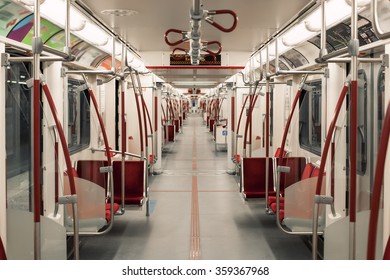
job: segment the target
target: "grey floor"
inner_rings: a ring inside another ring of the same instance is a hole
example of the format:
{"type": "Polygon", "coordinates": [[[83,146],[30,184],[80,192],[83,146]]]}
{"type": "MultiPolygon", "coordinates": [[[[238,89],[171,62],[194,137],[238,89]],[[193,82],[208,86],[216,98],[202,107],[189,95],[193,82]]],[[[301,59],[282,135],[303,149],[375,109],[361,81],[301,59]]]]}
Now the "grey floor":
{"type": "Polygon", "coordinates": [[[92,237],[81,237],[80,259],[125,260],[140,260],[144,259],[169,260],[203,259],[207,260],[262,259],[310,259],[312,254],[301,237],[288,235],[280,231],[275,224],[275,216],[266,215],[264,209],[264,200],[244,201],[239,192],[237,176],[226,174],[227,160],[226,152],[216,152],[212,136],[204,125],[200,116],[193,113],[184,123],[181,133],[177,134],[176,141],[165,145],[163,152],[163,174],[150,177],[150,217],[145,217],[145,209],[129,210],[122,216],[116,216],[113,229],[105,235],[92,237]]]}

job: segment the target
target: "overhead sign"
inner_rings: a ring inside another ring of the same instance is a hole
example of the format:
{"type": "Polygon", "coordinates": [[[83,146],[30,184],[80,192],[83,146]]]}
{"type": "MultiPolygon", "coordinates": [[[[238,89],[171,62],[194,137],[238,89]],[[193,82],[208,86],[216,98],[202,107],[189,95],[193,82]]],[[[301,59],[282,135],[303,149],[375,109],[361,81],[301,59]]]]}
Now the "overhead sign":
{"type": "MultiPolygon", "coordinates": [[[[192,66],[190,56],[185,54],[171,54],[170,57],[170,65],[185,65],[192,66]]],[[[204,55],[204,60],[201,60],[199,63],[200,66],[221,66],[221,55],[215,55],[217,56],[209,55],[204,55]]]]}

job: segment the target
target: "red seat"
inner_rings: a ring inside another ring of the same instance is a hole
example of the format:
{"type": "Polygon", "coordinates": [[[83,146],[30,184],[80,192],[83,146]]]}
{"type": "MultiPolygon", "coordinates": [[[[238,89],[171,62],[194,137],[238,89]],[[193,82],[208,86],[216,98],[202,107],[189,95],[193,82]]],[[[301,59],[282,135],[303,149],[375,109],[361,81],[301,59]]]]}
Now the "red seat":
{"type": "MultiPolygon", "coordinates": [[[[132,160],[126,160],[125,163],[125,200],[125,204],[130,205],[142,205],[144,198],[145,167],[144,161],[132,160]]],[[[122,161],[114,161],[113,164],[114,191],[114,201],[120,204],[121,199],[122,161]]]]}
{"type": "MultiPolygon", "coordinates": [[[[312,173],[310,177],[318,177],[319,175],[319,168],[315,167],[317,168],[314,168],[312,173]]],[[[324,174],[325,176],[325,171],[324,174]]]]}
{"type": "MultiPolygon", "coordinates": [[[[106,203],[106,219],[109,223],[110,220],[110,203],[106,203]],[[108,216],[109,218],[107,218],[107,213],[108,211],[108,216]]],[[[76,169],[72,168],[71,172],[72,170],[73,175],[75,178],[79,178],[78,173],[76,169]]],[[[118,211],[119,207],[120,206],[116,203],[114,203],[114,214],[118,211]]],[[[68,171],[65,171],[64,173],[67,177],[68,171]]],[[[89,180],[86,178],[82,178],[87,180],[89,180]]],[[[92,171],[91,175],[93,173],[92,171]]],[[[94,178],[96,178],[95,176],[94,178]]]]}
{"type": "Polygon", "coordinates": [[[262,158],[243,158],[242,162],[243,194],[245,198],[261,198],[265,197],[266,191],[266,187],[268,188],[268,193],[274,196],[273,185],[274,185],[273,178],[272,158],[268,158],[269,165],[268,176],[268,186],[266,186],[266,169],[267,158],[260,157],[262,158]]]}
{"type": "MultiPolygon", "coordinates": [[[[302,158],[292,158],[288,159],[283,159],[286,160],[287,165],[293,168],[298,171],[301,170],[302,158]]],[[[287,177],[286,174],[282,174],[281,179],[281,188],[287,186],[287,187],[292,184],[296,182],[298,182],[295,177],[294,179],[294,174],[291,174],[292,176],[287,177]]],[[[301,180],[306,179],[311,177],[314,167],[311,163],[307,163],[304,168],[301,174],[300,179],[301,180]]],[[[275,213],[276,213],[276,196],[269,196],[267,202],[271,210],[275,213]]],[[[279,198],[280,203],[279,218],[281,222],[284,218],[284,197],[279,198]]],[[[290,173],[294,172],[292,169],[290,173]]],[[[280,193],[283,194],[283,192],[280,193]]]]}
{"type": "Polygon", "coordinates": [[[312,174],[314,167],[311,163],[307,163],[301,177],[301,180],[307,179],[313,176],[312,175],[312,174]]]}

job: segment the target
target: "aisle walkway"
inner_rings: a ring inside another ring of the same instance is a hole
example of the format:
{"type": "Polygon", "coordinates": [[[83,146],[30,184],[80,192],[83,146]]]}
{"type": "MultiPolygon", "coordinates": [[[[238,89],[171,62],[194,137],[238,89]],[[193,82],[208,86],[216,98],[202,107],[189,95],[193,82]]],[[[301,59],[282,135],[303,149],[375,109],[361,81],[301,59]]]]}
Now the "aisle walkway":
{"type": "Polygon", "coordinates": [[[110,233],[105,236],[82,238],[81,259],[239,259],[310,259],[310,251],[300,237],[286,235],[277,229],[274,216],[265,215],[263,201],[245,202],[240,195],[238,185],[238,177],[226,174],[226,152],[215,152],[215,146],[211,135],[203,124],[200,116],[194,114],[185,121],[182,133],[178,134],[175,142],[165,145],[163,153],[163,174],[150,177],[150,191],[151,213],[149,217],[145,217],[145,210],[126,211],[125,215],[116,217],[114,227],[110,233]]]}

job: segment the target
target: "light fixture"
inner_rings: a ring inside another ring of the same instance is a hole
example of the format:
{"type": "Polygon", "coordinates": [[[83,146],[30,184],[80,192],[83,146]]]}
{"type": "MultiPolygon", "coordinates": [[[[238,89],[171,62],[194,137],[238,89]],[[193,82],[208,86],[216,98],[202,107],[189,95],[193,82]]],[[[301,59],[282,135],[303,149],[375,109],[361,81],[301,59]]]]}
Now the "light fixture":
{"type": "MultiPolygon", "coordinates": [[[[366,6],[371,3],[371,0],[357,0],[357,5],[358,7],[362,7],[366,6]]],[[[352,0],[345,0],[345,1],[348,5],[352,6],[352,0]]]]}
{"type": "MultiPolygon", "coordinates": [[[[290,47],[297,45],[302,42],[314,36],[315,34],[307,29],[305,26],[304,22],[301,22],[290,29],[284,33],[281,37],[282,42],[285,46],[290,47]]],[[[272,49],[271,47],[270,50],[272,49]]]]}
{"type": "Polygon", "coordinates": [[[214,81],[172,81],[172,85],[173,84],[177,86],[214,86],[218,83],[214,81]]]}
{"type": "MultiPolygon", "coordinates": [[[[329,28],[349,17],[350,17],[352,11],[350,6],[351,0],[329,0],[325,2],[326,28],[329,28]]],[[[321,29],[321,8],[319,7],[303,21],[307,29],[318,33],[321,29]]],[[[366,7],[370,0],[359,0],[358,3],[358,11],[360,11],[366,7]]]]}
{"type": "MultiPolygon", "coordinates": [[[[35,2],[34,0],[17,0],[18,2],[24,5],[29,6],[34,6],[35,2]]],[[[45,0],[40,0],[41,1],[39,1],[41,5],[44,1],[45,3],[45,0]]]]}
{"type": "Polygon", "coordinates": [[[79,37],[84,39],[93,45],[101,47],[107,44],[109,40],[109,34],[105,32],[99,27],[95,24],[91,22],[87,21],[85,28],[79,31],[75,31],[74,33],[79,37]]]}
{"type": "MultiPolygon", "coordinates": [[[[112,54],[113,44],[113,39],[112,37],[108,39],[107,44],[106,44],[102,46],[101,45],[101,49],[105,51],[106,53],[111,54],[112,54]]],[[[122,51],[122,46],[116,39],[115,42],[115,57],[119,57],[121,55],[122,51]]]]}
{"type": "MultiPolygon", "coordinates": [[[[40,6],[40,11],[43,17],[63,28],[65,27],[66,17],[66,2],[62,0],[52,0],[46,1],[40,6]]],[[[78,10],[71,6],[70,9],[70,27],[71,31],[81,31],[85,27],[87,20],[78,10]]]]}

